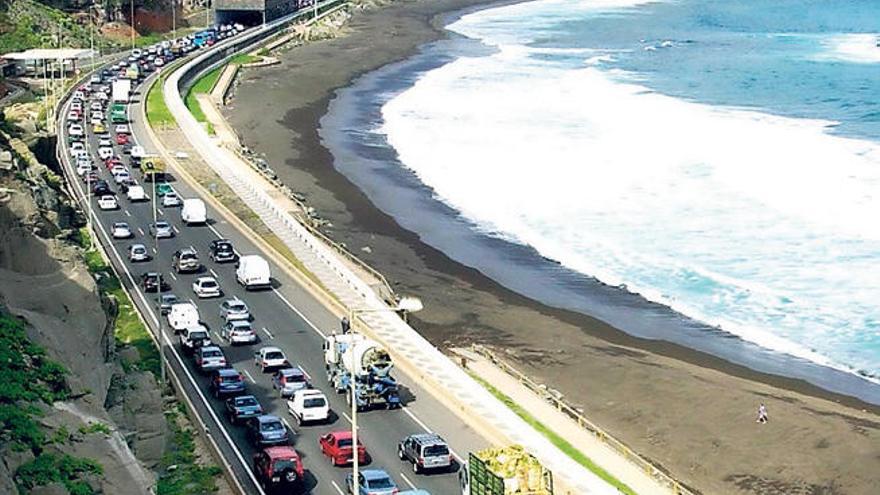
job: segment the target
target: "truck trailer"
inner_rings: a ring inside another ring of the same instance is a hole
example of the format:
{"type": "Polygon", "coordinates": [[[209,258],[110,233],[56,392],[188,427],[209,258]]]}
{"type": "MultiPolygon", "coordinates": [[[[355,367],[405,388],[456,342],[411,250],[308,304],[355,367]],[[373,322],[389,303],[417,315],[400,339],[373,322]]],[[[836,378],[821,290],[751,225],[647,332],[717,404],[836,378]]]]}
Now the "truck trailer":
{"type": "Polygon", "coordinates": [[[325,367],[328,380],[337,393],[345,393],[350,406],[352,398],[351,389],[353,378],[356,392],[357,407],[360,411],[380,406],[390,409],[401,407],[397,381],[389,375],[394,366],[387,351],[376,342],[362,335],[349,333],[341,335],[330,335],[325,339],[324,348],[325,367]]]}
{"type": "Polygon", "coordinates": [[[459,470],[459,480],[463,495],[553,495],[553,482],[552,473],[541,465],[539,461],[520,446],[515,445],[510,447],[490,448],[470,453],[467,463],[459,470]]]}

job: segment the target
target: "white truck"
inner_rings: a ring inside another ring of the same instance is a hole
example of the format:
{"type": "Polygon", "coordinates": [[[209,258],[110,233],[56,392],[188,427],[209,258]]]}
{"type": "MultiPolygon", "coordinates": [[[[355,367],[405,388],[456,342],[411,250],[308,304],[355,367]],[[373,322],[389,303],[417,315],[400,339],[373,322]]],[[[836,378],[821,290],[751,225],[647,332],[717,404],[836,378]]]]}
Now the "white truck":
{"type": "Polygon", "coordinates": [[[205,204],[201,199],[193,198],[191,199],[184,199],[181,211],[181,220],[187,225],[196,225],[205,224],[207,221],[207,213],[205,204]]]}
{"type": "Polygon", "coordinates": [[[131,90],[131,79],[118,79],[112,83],[112,101],[114,102],[128,103],[129,101],[131,90]]]}
{"type": "Polygon", "coordinates": [[[197,307],[193,304],[189,302],[180,302],[172,305],[168,314],[167,319],[169,325],[177,334],[183,331],[187,328],[194,327],[199,324],[200,319],[197,307]]]}
{"type": "Polygon", "coordinates": [[[268,262],[259,255],[244,255],[239,258],[236,268],[236,280],[247,290],[270,287],[271,283],[270,271],[268,262]]]}
{"type": "Polygon", "coordinates": [[[196,324],[186,328],[179,334],[179,342],[185,354],[190,355],[194,354],[197,349],[203,346],[211,345],[212,343],[208,329],[203,324],[196,324]]]}
{"type": "Polygon", "coordinates": [[[354,379],[358,409],[368,409],[376,405],[383,405],[389,409],[401,407],[397,382],[390,375],[393,363],[387,351],[378,343],[359,334],[334,334],[326,337],[323,347],[325,366],[328,380],[338,394],[346,392],[347,402],[351,403],[352,376],[354,379]]]}
{"type": "Polygon", "coordinates": [[[330,411],[328,402],[326,397],[321,391],[314,389],[303,389],[295,392],[291,398],[287,401],[288,412],[294,417],[298,425],[311,422],[324,422],[328,420],[330,411]]]}

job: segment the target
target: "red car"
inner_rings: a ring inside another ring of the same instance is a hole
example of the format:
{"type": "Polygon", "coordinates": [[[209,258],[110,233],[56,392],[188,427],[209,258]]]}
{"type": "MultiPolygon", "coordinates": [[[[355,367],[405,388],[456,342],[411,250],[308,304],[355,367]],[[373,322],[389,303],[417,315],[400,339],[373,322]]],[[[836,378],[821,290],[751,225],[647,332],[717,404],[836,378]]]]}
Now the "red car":
{"type": "Polygon", "coordinates": [[[286,446],[267,447],[253,456],[254,468],[254,473],[262,486],[268,490],[276,487],[280,488],[301,484],[304,479],[304,470],[301,459],[293,447],[286,446]]]}
{"type": "MultiPolygon", "coordinates": [[[[325,456],[329,457],[332,465],[337,466],[351,463],[353,461],[352,446],[352,438],[351,431],[347,430],[329,432],[319,438],[319,444],[322,452],[325,456]]],[[[358,461],[365,464],[367,460],[367,455],[365,446],[358,440],[358,461]]]]}
{"type": "Polygon", "coordinates": [[[116,134],[116,138],[115,138],[117,146],[118,145],[124,145],[128,143],[129,139],[127,134],[116,134]]]}
{"type": "Polygon", "coordinates": [[[107,170],[111,170],[114,166],[119,165],[124,165],[122,161],[119,157],[114,156],[109,159],[106,160],[105,163],[107,170]]]}

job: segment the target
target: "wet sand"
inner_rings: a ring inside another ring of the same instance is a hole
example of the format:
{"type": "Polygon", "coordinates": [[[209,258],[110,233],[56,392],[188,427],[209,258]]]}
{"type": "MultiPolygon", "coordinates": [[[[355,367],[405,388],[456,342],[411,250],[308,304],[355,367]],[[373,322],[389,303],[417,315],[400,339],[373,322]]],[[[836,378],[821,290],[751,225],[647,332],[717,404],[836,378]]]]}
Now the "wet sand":
{"type": "Polygon", "coordinates": [[[418,46],[444,36],[438,15],[485,2],[471,0],[436,0],[397,3],[382,10],[356,11],[343,37],[295,48],[281,54],[282,65],[245,71],[226,114],[247,145],[262,153],[286,184],[305,195],[308,203],[333,224],[325,231],[385,274],[398,293],[419,295],[427,308],[413,317],[414,326],[439,347],[479,342],[506,354],[518,367],[565,394],[569,400],[583,407],[586,415],[645,456],[661,464],[682,481],[704,493],[817,494],[880,494],[880,408],[822,390],[803,381],[759,373],[674,344],[634,338],[593,318],[544,306],[510,291],[425,244],[371,204],[368,198],[332,166],[332,154],[321,144],[317,129],[335,89],[344,87],[361,74],[413,54],[418,46]],[[768,425],[755,424],[756,409],[763,401],[772,417],[768,425]]]}

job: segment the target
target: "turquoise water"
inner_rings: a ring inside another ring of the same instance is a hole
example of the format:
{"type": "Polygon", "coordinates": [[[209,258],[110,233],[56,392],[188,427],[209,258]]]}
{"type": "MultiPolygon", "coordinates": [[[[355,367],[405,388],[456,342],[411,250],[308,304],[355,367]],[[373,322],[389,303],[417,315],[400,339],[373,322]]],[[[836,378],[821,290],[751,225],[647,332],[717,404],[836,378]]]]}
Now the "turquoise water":
{"type": "Polygon", "coordinates": [[[459,53],[426,70],[381,107],[382,120],[373,132],[393,146],[401,165],[481,234],[531,247],[565,267],[645,297],[745,341],[770,350],[875,380],[880,374],[880,80],[880,1],[696,1],[652,2],[543,0],[466,14],[448,29],[483,43],[492,50],[459,53]]]}

